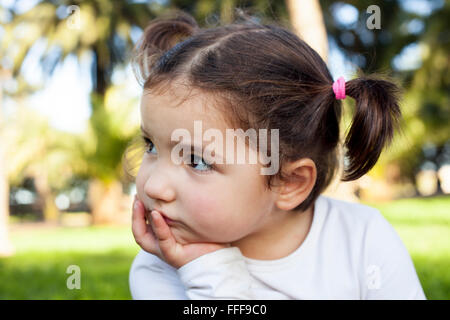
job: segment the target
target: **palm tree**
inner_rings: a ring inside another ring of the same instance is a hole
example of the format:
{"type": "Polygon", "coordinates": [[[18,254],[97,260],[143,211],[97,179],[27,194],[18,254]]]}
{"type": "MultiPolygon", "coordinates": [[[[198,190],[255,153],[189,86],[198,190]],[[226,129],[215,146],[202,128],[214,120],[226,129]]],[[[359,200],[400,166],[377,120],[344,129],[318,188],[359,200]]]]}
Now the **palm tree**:
{"type": "Polygon", "coordinates": [[[2,133],[3,145],[5,149],[4,155],[8,162],[5,167],[8,181],[13,185],[20,185],[23,180],[29,177],[34,178],[35,185],[43,210],[44,219],[49,222],[59,222],[59,211],[54,202],[56,190],[65,187],[74,174],[80,174],[86,166],[86,161],[79,152],[84,149],[80,137],[70,133],[62,132],[51,127],[46,118],[35,111],[27,107],[22,103],[15,114],[9,116],[8,121],[3,127],[2,133]]]}
{"type": "MultiPolygon", "coordinates": [[[[41,65],[47,74],[51,74],[57,65],[62,63],[69,54],[75,54],[80,61],[87,52],[93,56],[92,70],[93,88],[91,98],[92,116],[90,120],[92,138],[97,147],[93,150],[86,149],[87,171],[93,176],[89,199],[94,222],[107,222],[107,217],[116,214],[102,208],[102,199],[106,194],[112,203],[116,203],[121,197],[122,191],[117,180],[121,156],[130,137],[121,137],[108,126],[108,113],[105,109],[105,95],[111,84],[111,79],[114,66],[126,63],[128,51],[133,45],[131,34],[133,28],[142,29],[154,15],[153,11],[158,11],[156,4],[133,3],[125,0],[111,2],[98,0],[88,1],[61,1],[59,5],[52,1],[42,1],[25,13],[17,15],[12,12],[12,21],[5,26],[6,35],[2,40],[0,56],[13,57],[13,77],[19,77],[22,64],[37,40],[45,40],[46,48],[40,59],[41,65]],[[79,16],[79,24],[68,23],[71,18],[66,15],[70,5],[74,5],[79,16]],[[24,35],[18,42],[15,36],[19,33],[24,35]]],[[[49,186],[44,175],[36,180],[43,194],[49,194],[49,186]]]]}

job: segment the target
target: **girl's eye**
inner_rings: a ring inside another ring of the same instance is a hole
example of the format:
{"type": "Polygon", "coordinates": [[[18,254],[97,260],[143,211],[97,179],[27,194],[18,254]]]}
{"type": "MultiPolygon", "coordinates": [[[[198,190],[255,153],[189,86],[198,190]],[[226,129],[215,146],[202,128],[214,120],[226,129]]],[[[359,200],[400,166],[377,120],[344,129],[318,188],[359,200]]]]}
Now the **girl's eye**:
{"type": "MultiPolygon", "coordinates": [[[[193,154],[190,155],[191,159],[189,165],[193,167],[195,170],[204,172],[205,173],[209,172],[210,171],[214,169],[213,165],[209,164],[202,158],[193,154]]],[[[144,136],[141,137],[143,138],[146,148],[145,152],[150,154],[152,153],[156,154],[156,148],[152,141],[148,138],[144,136]]]]}
{"type": "Polygon", "coordinates": [[[203,171],[205,172],[210,171],[214,168],[213,167],[212,165],[205,162],[204,159],[194,154],[191,154],[191,160],[189,165],[191,165],[195,170],[199,171],[203,171]]]}
{"type": "Polygon", "coordinates": [[[155,149],[153,152],[157,153],[156,152],[156,149],[152,141],[146,137],[142,136],[144,137],[142,137],[144,141],[146,146],[146,151],[144,152],[148,153],[152,153],[152,150],[155,149]]]}

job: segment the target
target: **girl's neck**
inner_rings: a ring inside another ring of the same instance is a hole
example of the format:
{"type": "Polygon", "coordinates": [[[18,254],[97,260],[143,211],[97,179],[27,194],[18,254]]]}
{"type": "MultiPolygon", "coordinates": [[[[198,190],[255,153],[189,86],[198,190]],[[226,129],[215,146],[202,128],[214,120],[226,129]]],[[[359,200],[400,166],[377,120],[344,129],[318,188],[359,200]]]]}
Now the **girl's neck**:
{"type": "Polygon", "coordinates": [[[252,233],[245,237],[232,243],[231,246],[237,246],[245,257],[260,260],[273,260],[285,257],[292,253],[299,248],[306,238],[311,227],[314,213],[314,205],[303,212],[289,212],[277,213],[273,216],[277,218],[270,221],[256,232],[252,233]]]}

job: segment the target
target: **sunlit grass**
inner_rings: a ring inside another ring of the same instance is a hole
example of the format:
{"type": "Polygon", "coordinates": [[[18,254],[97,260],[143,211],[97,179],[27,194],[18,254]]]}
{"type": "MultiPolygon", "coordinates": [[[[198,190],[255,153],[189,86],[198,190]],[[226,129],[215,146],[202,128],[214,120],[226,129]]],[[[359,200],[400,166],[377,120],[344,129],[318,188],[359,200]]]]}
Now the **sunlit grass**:
{"type": "Polygon", "coordinates": [[[415,225],[419,226],[430,225],[438,225],[450,227],[450,196],[438,196],[440,197],[426,198],[420,198],[402,199],[385,203],[370,203],[368,204],[379,209],[388,220],[392,223],[404,225],[415,225]]]}
{"type": "Polygon", "coordinates": [[[16,254],[12,257],[0,259],[0,299],[131,299],[128,283],[128,274],[131,263],[138,250],[137,246],[134,241],[129,227],[92,227],[88,228],[65,228],[44,230],[36,229],[24,230],[13,232],[12,239],[16,249],[16,254]],[[76,265],[80,267],[81,273],[81,289],[67,289],[66,281],[69,276],[66,272],[68,265],[76,265]]]}

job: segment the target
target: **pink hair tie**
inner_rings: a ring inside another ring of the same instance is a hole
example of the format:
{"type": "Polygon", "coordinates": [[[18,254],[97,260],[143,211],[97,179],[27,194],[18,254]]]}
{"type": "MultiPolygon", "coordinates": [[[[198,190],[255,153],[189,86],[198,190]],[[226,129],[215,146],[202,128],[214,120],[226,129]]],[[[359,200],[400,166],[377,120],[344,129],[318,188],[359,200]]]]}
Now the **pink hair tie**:
{"type": "Polygon", "coordinates": [[[342,76],[339,78],[334,82],[332,87],[336,97],[336,99],[345,99],[346,96],[345,91],[345,80],[343,76],[342,76]]]}

